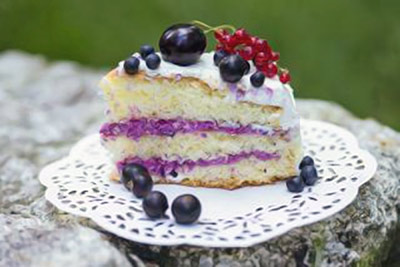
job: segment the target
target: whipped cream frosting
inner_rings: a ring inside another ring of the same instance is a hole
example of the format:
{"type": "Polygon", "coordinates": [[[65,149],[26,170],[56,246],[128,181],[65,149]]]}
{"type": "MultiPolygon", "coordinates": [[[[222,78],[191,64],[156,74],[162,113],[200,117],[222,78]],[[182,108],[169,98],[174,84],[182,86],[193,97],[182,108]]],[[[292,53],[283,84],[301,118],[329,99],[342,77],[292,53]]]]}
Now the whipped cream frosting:
{"type": "MultiPolygon", "coordinates": [[[[278,106],[283,108],[283,115],[280,120],[281,128],[288,128],[299,123],[299,117],[296,110],[293,94],[293,90],[288,84],[284,84],[280,82],[277,75],[273,78],[266,78],[264,83],[261,87],[257,88],[252,85],[250,81],[250,77],[256,70],[252,62],[249,73],[243,76],[241,80],[234,84],[228,83],[222,80],[219,72],[219,68],[214,64],[213,58],[214,52],[203,54],[197,63],[189,66],[180,66],[162,60],[160,65],[155,71],[148,68],[138,52],[132,55],[141,59],[141,63],[139,67],[139,71],[145,71],[146,75],[150,77],[161,76],[170,78],[174,78],[178,80],[182,77],[192,77],[197,78],[205,82],[212,88],[223,90],[229,89],[231,93],[226,97],[226,101],[245,101],[263,105],[271,105],[278,106]]],[[[120,61],[116,74],[121,75],[125,72],[123,66],[124,61],[120,61]]]]}

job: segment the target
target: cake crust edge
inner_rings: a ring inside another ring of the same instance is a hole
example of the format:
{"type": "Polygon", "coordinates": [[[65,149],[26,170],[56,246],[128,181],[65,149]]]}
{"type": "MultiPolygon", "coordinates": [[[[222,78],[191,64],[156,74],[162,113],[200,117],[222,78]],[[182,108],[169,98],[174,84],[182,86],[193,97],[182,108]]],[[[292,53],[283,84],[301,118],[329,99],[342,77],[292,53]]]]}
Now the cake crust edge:
{"type": "MultiPolygon", "coordinates": [[[[158,184],[172,184],[188,186],[194,187],[217,188],[231,190],[249,186],[256,186],[263,185],[272,184],[276,182],[286,180],[298,174],[294,170],[292,175],[278,176],[268,177],[267,179],[259,180],[253,181],[255,180],[241,180],[237,177],[231,177],[228,179],[218,179],[214,181],[205,181],[185,179],[181,181],[170,181],[165,179],[161,179],[155,183],[158,184]]],[[[120,177],[117,171],[115,170],[110,173],[110,180],[120,183],[120,177]]]]}

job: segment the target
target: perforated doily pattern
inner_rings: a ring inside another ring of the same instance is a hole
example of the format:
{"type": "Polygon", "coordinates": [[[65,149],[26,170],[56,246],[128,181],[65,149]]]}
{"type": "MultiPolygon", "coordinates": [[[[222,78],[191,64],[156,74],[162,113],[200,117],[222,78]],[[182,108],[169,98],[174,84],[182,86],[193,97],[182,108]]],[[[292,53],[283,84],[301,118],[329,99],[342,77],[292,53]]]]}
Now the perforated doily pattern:
{"type": "Polygon", "coordinates": [[[296,194],[288,192],[284,182],[266,186],[248,187],[232,190],[197,188],[174,185],[156,185],[154,190],[160,190],[168,196],[170,206],[175,197],[184,193],[190,193],[196,195],[202,203],[202,214],[198,223],[190,226],[177,225],[168,210],[169,218],[158,220],[148,219],[142,209],[141,200],[136,198],[120,184],[109,180],[109,174],[113,167],[108,154],[102,146],[98,135],[92,135],[84,138],[73,147],[69,156],[44,168],[40,175],[40,181],[47,187],[46,198],[60,209],[70,213],[90,218],[105,229],[127,239],[148,244],[163,245],[187,244],[212,247],[244,247],[268,240],[286,232],[293,228],[319,221],[345,208],[356,197],[359,187],[374,175],[377,165],[375,159],[367,152],[359,148],[355,137],[348,131],[328,123],[306,120],[302,120],[301,129],[305,153],[314,157],[320,178],[314,186],[305,188],[304,192],[296,194]]]}

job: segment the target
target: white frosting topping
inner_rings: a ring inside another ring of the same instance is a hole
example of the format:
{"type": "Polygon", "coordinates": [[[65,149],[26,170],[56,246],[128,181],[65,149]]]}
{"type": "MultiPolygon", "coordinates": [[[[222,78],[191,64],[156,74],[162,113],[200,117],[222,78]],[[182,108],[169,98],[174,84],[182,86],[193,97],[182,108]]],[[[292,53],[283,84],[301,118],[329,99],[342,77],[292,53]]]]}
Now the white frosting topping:
{"type": "MultiPolygon", "coordinates": [[[[139,68],[141,71],[145,71],[149,77],[160,76],[178,79],[181,77],[192,77],[197,78],[205,82],[212,88],[221,89],[229,88],[231,92],[226,99],[226,101],[246,101],[263,105],[272,105],[282,107],[284,113],[280,120],[281,126],[284,128],[295,126],[299,121],[299,117],[296,110],[295,103],[293,95],[293,91],[290,85],[281,83],[277,76],[271,79],[266,77],[264,84],[260,88],[253,87],[250,81],[250,76],[255,72],[255,68],[252,63],[249,73],[243,76],[241,80],[235,84],[231,84],[223,81],[220,75],[218,67],[214,65],[213,56],[214,53],[204,53],[196,64],[185,66],[176,65],[162,60],[159,67],[154,70],[148,68],[142,59],[139,68]]],[[[118,73],[124,73],[122,60],[117,69],[118,73]]],[[[139,54],[135,52],[134,56],[141,58],[139,54]]]]}

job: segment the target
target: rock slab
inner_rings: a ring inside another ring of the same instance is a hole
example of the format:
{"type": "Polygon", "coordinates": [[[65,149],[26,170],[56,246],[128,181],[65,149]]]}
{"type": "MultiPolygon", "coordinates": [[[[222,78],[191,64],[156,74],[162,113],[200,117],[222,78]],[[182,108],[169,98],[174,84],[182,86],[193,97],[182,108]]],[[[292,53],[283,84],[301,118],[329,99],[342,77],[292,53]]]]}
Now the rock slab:
{"type": "Polygon", "coordinates": [[[356,200],[343,211],[330,218],[315,224],[299,228],[268,242],[244,249],[210,249],[185,246],[173,247],[148,246],[125,240],[105,232],[89,220],[70,215],[56,209],[44,199],[44,188],[40,185],[37,176],[41,168],[67,154],[71,146],[83,136],[97,131],[103,119],[104,106],[98,94],[97,82],[105,72],[91,70],[70,62],[48,62],[42,57],[14,51],[0,53],[0,145],[2,149],[0,155],[0,266],[195,266],[362,266],[397,265],[399,259],[398,250],[389,251],[400,235],[396,230],[399,226],[400,188],[400,134],[371,119],[360,120],[336,104],[317,100],[297,100],[298,107],[303,117],[331,122],[346,128],[356,135],[361,147],[370,151],[377,159],[379,165],[376,175],[362,187],[356,200]],[[385,262],[390,254],[397,262],[385,262]]]}

